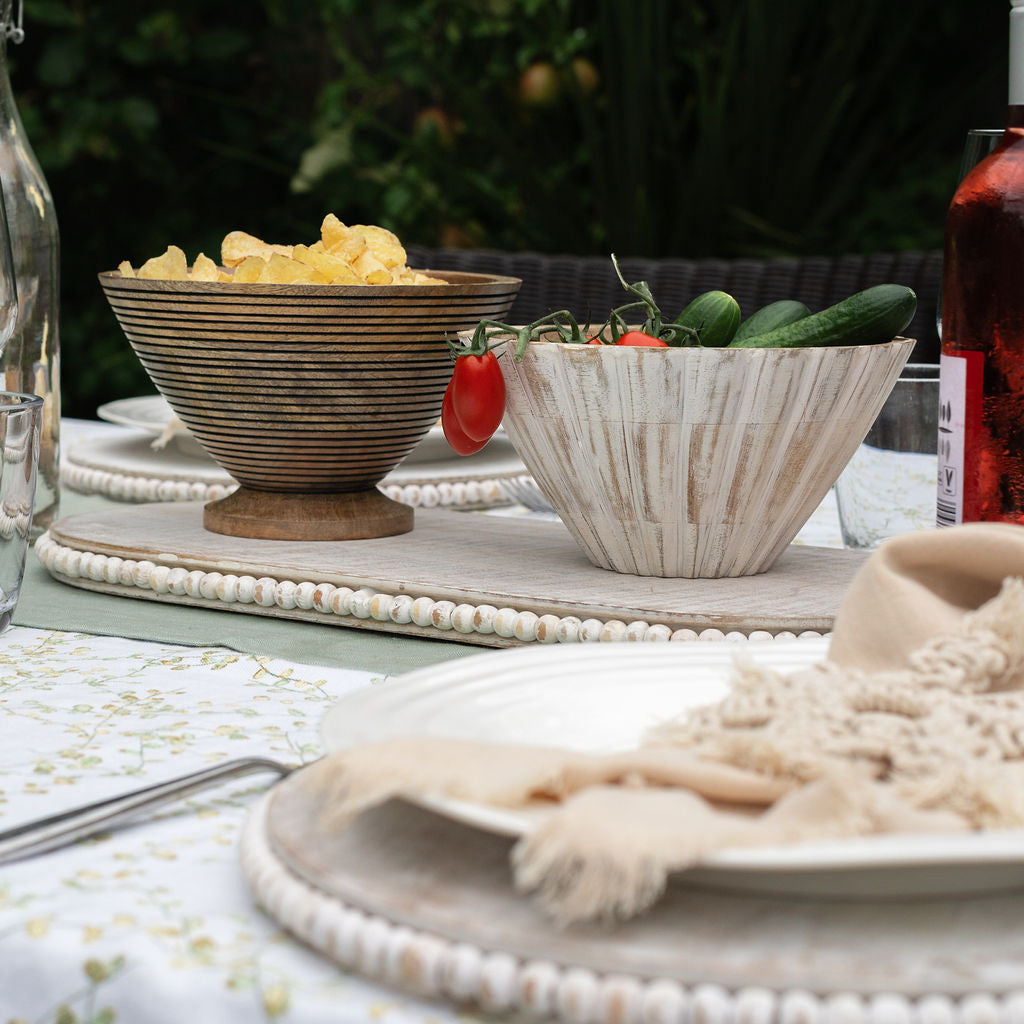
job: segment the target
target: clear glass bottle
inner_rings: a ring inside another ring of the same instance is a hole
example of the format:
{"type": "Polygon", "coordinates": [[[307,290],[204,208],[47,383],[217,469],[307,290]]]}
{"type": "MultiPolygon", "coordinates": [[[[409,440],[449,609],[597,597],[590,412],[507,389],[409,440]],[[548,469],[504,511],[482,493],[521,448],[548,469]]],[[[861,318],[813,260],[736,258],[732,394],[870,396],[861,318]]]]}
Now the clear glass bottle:
{"type": "Polygon", "coordinates": [[[1009,102],[1007,126],[995,150],[970,170],[957,189],[947,214],[942,289],[942,332],[937,523],[941,526],[973,521],[1024,522],[1024,0],[1011,0],[1009,102]]]}
{"type": "Polygon", "coordinates": [[[59,237],[54,205],[42,171],[26,137],[11,88],[6,49],[7,39],[21,41],[21,0],[19,0],[17,23],[13,19],[14,0],[0,0],[0,169],[19,296],[19,317],[15,332],[0,359],[6,390],[37,394],[44,400],[32,537],[36,537],[49,526],[57,515],[60,494],[59,465],[60,405],[59,348],[59,237]]]}

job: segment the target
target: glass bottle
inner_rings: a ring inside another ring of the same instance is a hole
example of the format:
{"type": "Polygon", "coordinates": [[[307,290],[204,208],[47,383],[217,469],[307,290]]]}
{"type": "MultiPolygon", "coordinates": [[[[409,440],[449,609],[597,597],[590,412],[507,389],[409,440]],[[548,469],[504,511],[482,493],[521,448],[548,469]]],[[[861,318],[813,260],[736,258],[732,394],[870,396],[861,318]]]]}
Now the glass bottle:
{"type": "Polygon", "coordinates": [[[59,235],[53,202],[42,172],[26,136],[11,89],[6,49],[7,39],[21,42],[21,0],[16,24],[12,18],[14,0],[0,0],[0,168],[19,297],[19,315],[15,332],[0,358],[5,390],[35,393],[44,399],[32,536],[36,537],[51,524],[57,514],[60,493],[59,472],[60,398],[59,363],[59,235]]]}
{"type": "Polygon", "coordinates": [[[955,193],[947,215],[942,292],[942,333],[937,520],[940,526],[972,521],[1024,522],[1024,0],[1011,0],[1009,100],[1007,126],[997,147],[967,174],[955,193]]]}

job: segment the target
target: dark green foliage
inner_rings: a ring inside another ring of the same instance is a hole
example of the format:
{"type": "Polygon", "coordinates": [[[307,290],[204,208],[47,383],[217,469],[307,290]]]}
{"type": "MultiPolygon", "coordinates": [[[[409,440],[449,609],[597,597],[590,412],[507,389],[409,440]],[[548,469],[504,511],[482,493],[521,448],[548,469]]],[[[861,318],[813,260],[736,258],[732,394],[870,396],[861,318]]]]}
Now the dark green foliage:
{"type": "Polygon", "coordinates": [[[966,128],[999,125],[1005,110],[1007,4],[966,5],[958,0],[864,0],[855,6],[808,0],[416,0],[269,0],[218,5],[192,0],[26,0],[26,43],[9,49],[14,88],[28,133],[55,195],[62,232],[64,391],[67,412],[88,416],[102,400],[153,390],[107,309],[94,275],[126,258],[137,264],[173,243],[217,258],[222,235],[239,227],[273,241],[312,241],[327,210],[350,222],[385,223],[409,243],[647,256],[724,256],[858,252],[938,246],[966,128]],[[532,66],[529,96],[520,77],[532,66]]]}

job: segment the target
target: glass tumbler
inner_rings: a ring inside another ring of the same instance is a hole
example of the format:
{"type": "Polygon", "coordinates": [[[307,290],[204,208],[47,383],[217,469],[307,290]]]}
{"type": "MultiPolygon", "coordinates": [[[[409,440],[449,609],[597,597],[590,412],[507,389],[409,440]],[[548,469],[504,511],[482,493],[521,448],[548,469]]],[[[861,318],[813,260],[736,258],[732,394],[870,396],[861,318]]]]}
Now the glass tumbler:
{"type": "Polygon", "coordinates": [[[889,536],[936,527],[936,490],[938,471],[939,368],[937,364],[907,364],[862,444],[836,482],[835,491],[844,546],[853,549],[872,549],[889,536]]]}
{"type": "Polygon", "coordinates": [[[12,392],[0,392],[0,523],[0,633],[7,628],[15,611],[21,589],[32,523],[44,399],[37,396],[12,392]]]}

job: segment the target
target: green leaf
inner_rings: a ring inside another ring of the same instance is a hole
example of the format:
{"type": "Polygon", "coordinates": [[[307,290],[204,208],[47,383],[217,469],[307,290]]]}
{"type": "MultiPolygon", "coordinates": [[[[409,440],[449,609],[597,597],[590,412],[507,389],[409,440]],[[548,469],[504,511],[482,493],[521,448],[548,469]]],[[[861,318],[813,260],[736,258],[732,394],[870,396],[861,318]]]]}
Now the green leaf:
{"type": "Polygon", "coordinates": [[[350,164],[353,158],[353,131],[351,125],[344,125],[329,132],[316,143],[304,151],[301,157],[298,168],[291,182],[292,192],[301,193],[310,191],[332,171],[350,164]]]}

